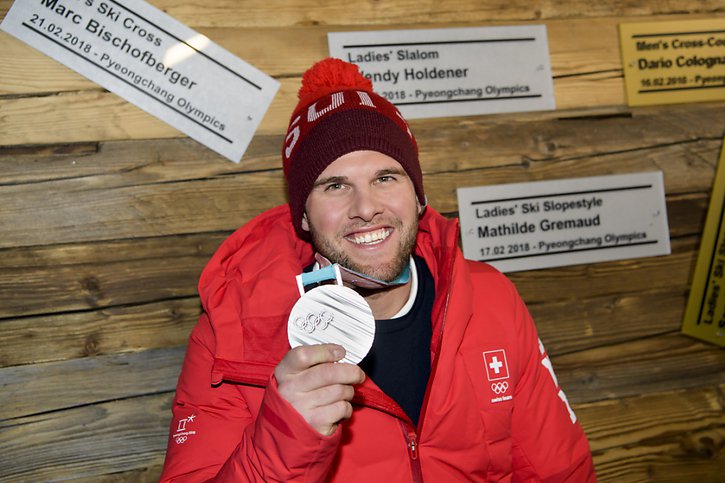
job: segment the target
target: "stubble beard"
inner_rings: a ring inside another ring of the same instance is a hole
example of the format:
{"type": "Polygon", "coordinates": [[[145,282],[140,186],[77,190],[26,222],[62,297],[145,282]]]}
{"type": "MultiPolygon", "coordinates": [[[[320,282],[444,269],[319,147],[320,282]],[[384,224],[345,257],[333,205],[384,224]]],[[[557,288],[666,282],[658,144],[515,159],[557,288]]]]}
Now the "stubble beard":
{"type": "MultiPolygon", "coordinates": [[[[333,263],[337,263],[350,270],[387,282],[395,280],[403,271],[409,262],[415,245],[418,229],[418,221],[416,217],[413,222],[406,230],[400,219],[391,224],[401,235],[397,254],[390,262],[382,265],[365,265],[354,262],[340,247],[335,245],[331,240],[321,235],[308,220],[309,228],[313,243],[317,251],[333,263]]],[[[342,239],[342,235],[337,234],[335,238],[342,239]]]]}

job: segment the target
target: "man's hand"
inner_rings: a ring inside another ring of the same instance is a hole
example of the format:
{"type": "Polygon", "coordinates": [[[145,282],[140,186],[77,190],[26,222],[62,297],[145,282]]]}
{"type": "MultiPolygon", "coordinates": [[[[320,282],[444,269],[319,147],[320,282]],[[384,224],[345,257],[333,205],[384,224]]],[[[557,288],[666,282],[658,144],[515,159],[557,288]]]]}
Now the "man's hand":
{"type": "Polygon", "coordinates": [[[335,363],[343,358],[345,354],[344,348],[335,344],[321,344],[297,347],[289,351],[276,367],[274,372],[280,395],[292,405],[315,430],[324,435],[333,434],[340,420],[350,418],[353,410],[350,402],[354,394],[353,385],[364,382],[365,374],[358,366],[346,363],[335,363]]]}

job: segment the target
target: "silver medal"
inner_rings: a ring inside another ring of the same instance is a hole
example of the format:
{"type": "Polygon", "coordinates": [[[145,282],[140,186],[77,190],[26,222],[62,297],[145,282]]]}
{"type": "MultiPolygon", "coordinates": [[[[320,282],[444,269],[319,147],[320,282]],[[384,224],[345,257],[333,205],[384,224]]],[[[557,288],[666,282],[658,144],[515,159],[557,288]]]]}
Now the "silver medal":
{"type": "MultiPolygon", "coordinates": [[[[371,309],[363,297],[353,290],[342,285],[337,266],[332,266],[332,278],[337,278],[339,285],[320,285],[306,292],[303,285],[305,273],[298,277],[298,284],[302,296],[293,307],[288,320],[288,339],[292,348],[302,345],[329,343],[339,344],[345,348],[347,354],[340,362],[357,364],[367,355],[372,345],[375,332],[375,321],[371,309]]],[[[318,276],[316,281],[325,279],[318,276]]]]}

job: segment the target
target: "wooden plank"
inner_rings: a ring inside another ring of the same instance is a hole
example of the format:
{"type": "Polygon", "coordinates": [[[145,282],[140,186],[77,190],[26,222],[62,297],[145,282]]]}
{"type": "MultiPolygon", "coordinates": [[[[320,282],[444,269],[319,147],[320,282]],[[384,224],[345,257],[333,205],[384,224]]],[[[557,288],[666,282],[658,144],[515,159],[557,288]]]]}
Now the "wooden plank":
{"type": "Polygon", "coordinates": [[[703,228],[710,196],[710,192],[705,193],[695,193],[669,197],[667,201],[667,210],[668,224],[670,231],[670,237],[679,237],[692,234],[700,234],[703,228]]]}
{"type": "MultiPolygon", "coordinates": [[[[242,8],[233,0],[218,0],[201,4],[193,1],[157,0],[153,5],[179,21],[195,29],[206,27],[231,27],[254,28],[258,27],[339,26],[371,25],[377,28],[400,23],[418,24],[422,27],[429,28],[440,23],[454,23],[463,20],[473,23],[527,21],[540,21],[557,18],[574,20],[583,17],[596,17],[619,16],[634,20],[638,17],[664,15],[675,15],[722,14],[722,4],[720,0],[670,0],[666,2],[648,1],[633,2],[618,0],[606,0],[593,5],[585,0],[554,0],[532,4],[525,0],[451,0],[444,2],[423,2],[412,0],[356,0],[343,2],[333,1],[322,2],[309,0],[289,2],[276,2],[273,7],[263,0],[247,0],[242,8]]],[[[13,0],[1,0],[0,5],[0,18],[4,16],[13,0]]]]}
{"type": "MultiPolygon", "coordinates": [[[[0,441],[0,479],[7,481],[34,481],[64,479],[83,482],[98,481],[155,481],[160,473],[170,414],[171,395],[167,393],[105,403],[8,421],[0,423],[0,430],[8,437],[0,441]]],[[[669,391],[598,403],[573,405],[592,446],[599,481],[666,481],[666,474],[685,475],[718,475],[712,471],[722,470],[722,451],[718,456],[718,445],[723,439],[723,409],[720,388],[712,386],[688,391],[669,391]]],[[[693,481],[686,477],[676,481],[693,481]]]]}
{"type": "Polygon", "coordinates": [[[39,245],[69,242],[163,236],[214,231],[231,231],[266,209],[285,202],[285,185],[280,173],[275,171],[212,179],[173,183],[162,183],[107,189],[97,184],[100,179],[88,178],[20,186],[5,186],[0,194],[0,203],[5,203],[0,214],[0,224],[7,227],[0,242],[0,247],[39,245]]]}
{"type": "Polygon", "coordinates": [[[3,342],[0,352],[0,367],[42,363],[87,357],[185,346],[192,329],[198,319],[201,310],[198,296],[154,303],[128,306],[112,307],[96,311],[64,314],[56,314],[7,320],[0,323],[0,338],[3,342]]]}
{"type": "Polygon", "coordinates": [[[140,469],[136,469],[124,471],[115,471],[109,474],[95,475],[88,477],[77,478],[73,477],[64,481],[75,483],[157,483],[161,474],[163,467],[163,456],[150,462],[145,461],[143,462],[146,466],[140,469]]]}
{"type": "MultiPolygon", "coordinates": [[[[172,347],[184,345],[200,313],[200,303],[196,295],[188,298],[135,305],[112,306],[100,310],[75,313],[51,313],[41,316],[6,320],[0,323],[0,340],[4,341],[0,355],[0,367],[64,360],[85,357],[172,347]]],[[[550,354],[557,355],[602,346],[679,330],[686,298],[686,281],[683,280],[664,291],[641,292],[649,287],[631,288],[631,292],[597,297],[583,297],[578,299],[576,312],[571,310],[572,302],[568,300],[529,304],[529,309],[536,323],[539,333],[550,354]]]]}
{"type": "Polygon", "coordinates": [[[614,295],[578,299],[575,305],[570,301],[528,304],[528,308],[535,322],[539,337],[545,345],[549,354],[553,356],[655,336],[680,330],[686,299],[686,288],[676,281],[665,290],[647,292],[645,287],[614,295]]]}
{"type": "Polygon", "coordinates": [[[246,3],[244,9],[239,9],[234,0],[216,0],[213,6],[200,6],[192,1],[176,2],[172,0],[162,0],[155,5],[178,19],[184,19],[192,24],[199,23],[211,26],[241,25],[250,26],[282,25],[286,26],[307,25],[353,25],[364,24],[381,25],[404,22],[420,24],[436,24],[440,22],[457,22],[463,18],[471,22],[487,22],[493,20],[538,20],[552,18],[596,17],[616,15],[630,17],[635,16],[690,13],[722,13],[722,4],[715,0],[705,0],[695,3],[688,0],[672,0],[665,3],[651,1],[634,3],[610,0],[593,5],[585,0],[554,0],[535,7],[525,0],[487,0],[483,2],[474,0],[458,0],[442,2],[420,2],[413,0],[357,0],[350,2],[286,2],[272,9],[262,0],[246,3]]]}
{"type": "MultiPolygon", "coordinates": [[[[184,248],[186,237],[165,237],[143,240],[54,247],[39,247],[3,250],[3,268],[0,272],[0,313],[5,320],[17,317],[102,308],[159,301],[167,298],[194,297],[199,274],[222,238],[216,235],[207,240],[201,234],[195,238],[207,244],[202,251],[183,254],[156,255],[151,251],[166,246],[171,250],[184,248]],[[87,258],[77,263],[62,259],[63,251],[85,252],[87,258]],[[105,248],[119,249],[112,261],[108,262],[97,254],[105,248]],[[55,258],[57,265],[42,266],[42,261],[55,258]]],[[[686,237],[671,240],[672,254],[667,256],[640,258],[594,264],[587,264],[507,274],[516,284],[524,300],[529,304],[601,296],[617,297],[632,291],[663,290],[687,290],[691,271],[699,244],[699,238],[686,237]]]]}
{"type": "Polygon", "coordinates": [[[2,386],[0,393],[0,405],[3,409],[1,417],[6,420],[25,416],[98,403],[117,399],[130,398],[174,390],[177,381],[185,351],[184,347],[166,349],[148,350],[140,352],[83,358],[58,362],[0,368],[0,379],[2,386]]]}
{"type": "Polygon", "coordinates": [[[583,297],[612,296],[617,297],[627,293],[654,290],[687,290],[690,278],[699,246],[699,239],[694,237],[671,240],[672,254],[664,256],[628,259],[619,261],[577,265],[541,270],[509,273],[507,275],[515,284],[524,301],[529,304],[554,301],[569,301],[575,307],[583,297]]]}
{"type": "MultiPolygon", "coordinates": [[[[6,248],[0,258],[0,319],[54,312],[63,312],[129,304],[142,303],[169,298],[194,296],[198,277],[204,265],[230,232],[132,239],[82,244],[6,248]]],[[[528,285],[521,288],[533,302],[560,298],[549,290],[540,291],[553,279],[557,280],[555,287],[569,279],[583,279],[590,272],[602,276],[611,271],[616,273],[617,261],[606,269],[561,268],[522,274],[510,273],[515,280],[524,279],[528,285]],[[540,274],[544,282],[537,282],[540,274]]],[[[684,199],[675,197],[668,203],[669,223],[672,236],[682,237],[700,234],[707,201],[706,195],[685,195],[684,199]]],[[[697,240],[676,241],[674,266],[679,274],[690,268],[690,252],[698,249],[697,240]]],[[[658,271],[648,264],[641,268],[658,271]]],[[[663,262],[652,259],[655,267],[663,262]]],[[[625,265],[622,270],[630,269],[630,265],[625,265]]]]}
{"type": "MultiPolygon", "coordinates": [[[[199,274],[226,234],[211,233],[192,236],[166,237],[70,245],[9,248],[2,251],[0,277],[0,318],[6,323],[17,317],[106,308],[132,304],[142,304],[172,298],[195,297],[199,274]]],[[[526,302],[531,304],[600,296],[620,297],[624,294],[652,290],[670,290],[686,291],[699,242],[695,236],[672,239],[672,254],[668,256],[643,258],[595,264],[579,265],[509,274],[526,302]]],[[[110,314],[102,313],[96,316],[80,315],[76,317],[103,320],[110,314]]],[[[699,221],[704,215],[704,211],[692,212],[692,218],[699,221]]],[[[38,326],[55,323],[41,317],[37,322],[38,326]]],[[[698,230],[699,225],[693,224],[688,229],[698,230]]],[[[25,337],[38,337],[29,333],[25,337]]],[[[70,314],[70,320],[77,320],[70,314]]]]}
{"type": "MultiPolygon", "coordinates": [[[[0,108],[5,114],[10,129],[0,135],[0,144],[28,144],[178,137],[183,135],[164,123],[121,100],[54,61],[34,51],[6,34],[0,36],[0,55],[0,62],[8,67],[0,74],[0,93],[14,96],[0,100],[0,108]],[[28,95],[47,94],[37,98],[28,95]],[[60,92],[64,94],[46,95],[60,92]]],[[[625,103],[621,64],[618,48],[617,26],[624,18],[570,19],[547,23],[557,105],[559,110],[587,107],[621,105],[625,103]]],[[[280,77],[282,86],[259,129],[259,133],[283,133],[296,100],[300,74],[315,61],[327,55],[326,40],[327,28],[315,28],[233,30],[217,29],[206,33],[212,38],[218,38],[221,45],[271,75],[280,77]],[[269,56],[270,50],[282,54],[269,56]]],[[[389,27],[410,28],[416,25],[389,25],[389,27]]]]}
{"type": "Polygon", "coordinates": [[[719,347],[690,338],[677,332],[636,340],[630,340],[622,343],[551,357],[560,384],[571,403],[583,403],[622,398],[677,389],[697,388],[725,383],[725,353],[719,347]]]}
{"type": "MultiPolygon", "coordinates": [[[[575,405],[574,409],[587,434],[591,446],[598,479],[601,483],[611,482],[692,481],[715,482],[725,471],[725,463],[720,445],[725,438],[722,401],[718,393],[723,387],[709,387],[690,391],[674,391],[591,404],[575,405]]],[[[113,481],[118,483],[126,481],[155,481],[162,468],[153,468],[117,474],[110,480],[97,477],[93,480],[70,480],[80,482],[91,481],[113,481]]]]}
{"type": "Polygon", "coordinates": [[[58,481],[72,479],[83,481],[124,481],[115,479],[114,474],[121,473],[140,476],[139,480],[129,478],[125,481],[157,481],[164,458],[170,418],[171,392],[84,406],[30,417],[0,421],[0,481],[58,481]],[[97,478],[105,474],[104,480],[97,478]]]}
{"type": "MultiPolygon", "coordinates": [[[[40,97],[14,97],[0,98],[0,110],[3,114],[6,128],[0,131],[0,145],[14,145],[43,144],[186,137],[183,133],[110,92],[95,89],[89,90],[64,92],[40,97]]],[[[554,81],[555,94],[559,111],[566,109],[619,106],[624,105],[624,87],[620,75],[595,73],[561,78],[554,81]],[[568,100],[571,95],[582,95],[581,99],[568,100]]],[[[279,79],[282,86],[274,99],[257,130],[257,134],[280,134],[285,132],[292,112],[297,102],[296,93],[300,84],[299,79],[284,79],[279,79]]]]}
{"type": "MultiPolygon", "coordinates": [[[[508,168],[487,184],[511,182],[537,178],[526,173],[540,174],[541,178],[564,177],[566,173],[546,174],[546,166],[569,166],[570,176],[583,176],[577,168],[583,166],[592,174],[606,174],[644,170],[687,170],[689,176],[699,177],[698,172],[704,173],[700,181],[710,186],[722,139],[722,126],[725,121],[725,102],[684,107],[663,106],[653,109],[613,110],[589,110],[530,114],[515,116],[485,116],[437,120],[413,121],[413,129],[419,144],[424,172],[462,173],[464,177],[480,175],[474,168],[508,168]],[[601,156],[607,156],[606,162],[597,163],[601,156]]],[[[674,179],[666,179],[668,193],[683,192],[671,183],[679,183],[674,179]]]]}
{"type": "Polygon", "coordinates": [[[242,163],[236,164],[223,159],[200,143],[187,138],[34,146],[6,147],[0,154],[1,186],[96,177],[96,183],[107,188],[181,180],[202,179],[263,170],[281,169],[281,136],[257,136],[252,140],[242,163]]]}
{"type": "Polygon", "coordinates": [[[195,296],[199,276],[204,266],[228,233],[213,233],[201,235],[113,241],[80,245],[64,245],[3,250],[0,265],[0,318],[93,309],[105,307],[152,302],[172,298],[195,296]]]}
{"type": "MultiPolygon", "coordinates": [[[[671,333],[639,340],[631,340],[603,347],[597,347],[572,353],[551,356],[560,383],[573,403],[580,403],[633,396],[644,393],[665,391],[674,388],[690,388],[725,383],[725,354],[716,347],[699,342],[677,333],[671,333]]],[[[0,368],[0,379],[4,381],[0,398],[4,418],[13,418],[116,399],[173,390],[185,349],[180,347],[39,364],[0,368]]]]}
{"type": "MultiPolygon", "coordinates": [[[[0,109],[3,113],[7,128],[0,132],[0,145],[48,144],[119,140],[185,137],[183,133],[109,92],[98,90],[68,92],[42,97],[15,97],[0,99],[0,109]]],[[[559,109],[620,105],[624,104],[623,84],[620,78],[601,74],[581,75],[554,81],[559,109]],[[566,96],[572,94],[582,94],[588,102],[566,102],[566,96]]],[[[257,130],[257,134],[279,134],[285,131],[291,114],[296,104],[296,92],[299,87],[299,79],[281,79],[282,86],[257,130]]]]}
{"type": "MultiPolygon", "coordinates": [[[[208,180],[133,186],[108,189],[100,187],[82,188],[92,182],[88,179],[5,187],[0,194],[0,224],[6,227],[0,244],[2,248],[63,243],[73,243],[141,237],[152,237],[222,231],[231,232],[265,210],[286,202],[286,188],[279,172],[263,172],[208,180]],[[47,192],[55,193],[50,199],[47,192]]],[[[457,186],[482,186],[504,180],[501,173],[483,169],[469,172],[430,174],[426,177],[426,189],[431,205],[443,213],[454,213],[458,209],[455,192],[457,186]]],[[[556,163],[537,164],[552,177],[543,179],[538,173],[531,179],[512,176],[505,177],[507,182],[582,176],[590,173],[584,163],[579,163],[573,172],[571,164],[564,162],[561,170],[555,169],[556,163]]],[[[710,181],[703,175],[709,168],[702,171],[692,170],[692,178],[688,180],[677,176],[678,168],[665,174],[672,184],[698,183],[703,193],[710,181]]],[[[702,218],[704,211],[687,211],[698,223],[702,218]]],[[[597,166],[606,164],[607,157],[596,158],[597,166]]],[[[677,198],[668,203],[674,208],[680,204],[677,198]]],[[[697,189],[692,186],[675,186],[682,189],[697,189]]],[[[7,275],[0,274],[0,284],[7,275]]],[[[704,208],[690,204],[687,208],[704,208]]],[[[179,267],[166,267],[171,271],[179,267]]]]}
{"type": "MultiPolygon", "coordinates": [[[[631,111],[624,109],[589,110],[446,119],[417,120],[412,122],[420,150],[420,158],[425,172],[469,171],[475,168],[509,168],[503,175],[514,177],[514,181],[524,179],[529,171],[535,173],[553,161],[591,168],[589,157],[616,156],[602,164],[601,172],[612,163],[618,163],[606,172],[660,169],[660,158],[668,169],[687,170],[688,176],[677,174],[667,181],[668,193],[697,190],[710,185],[722,140],[721,126],[725,123],[725,103],[702,103],[685,105],[641,108],[631,111]],[[692,178],[695,184],[677,186],[671,183],[690,182],[692,178]]],[[[28,147],[4,147],[0,161],[3,184],[16,184],[64,179],[99,177],[94,184],[110,187],[215,177],[261,170],[279,169],[283,136],[256,134],[241,164],[229,163],[196,142],[186,139],[157,140],[28,147]]]]}
{"type": "Polygon", "coordinates": [[[115,139],[142,139],[183,136],[180,132],[124,100],[120,97],[102,90],[61,93],[49,96],[39,97],[0,99],[0,110],[3,114],[5,127],[0,133],[0,145],[82,142],[115,139]]]}
{"type": "Polygon", "coordinates": [[[600,483],[619,483],[623,482],[634,483],[667,482],[675,483],[684,482],[720,482],[725,468],[721,449],[724,436],[721,428],[689,432],[685,435],[676,435],[666,441],[613,449],[599,457],[595,456],[595,470],[600,483]]]}
{"type": "MultiPolygon", "coordinates": [[[[677,194],[709,191],[721,143],[720,139],[686,139],[694,134],[690,128],[668,130],[666,126],[681,125],[690,117],[686,111],[675,111],[675,115],[659,118],[658,130],[646,122],[657,118],[645,115],[630,123],[616,119],[602,122],[599,129],[593,129],[594,120],[559,122],[549,128],[544,120],[507,126],[484,124],[481,131],[464,124],[448,128],[440,121],[420,123],[419,135],[429,201],[441,212],[456,211],[455,191],[457,187],[593,175],[660,170],[665,171],[666,193],[677,194]],[[672,125],[666,121],[683,121],[672,125]],[[664,142],[666,133],[673,135],[664,142]],[[612,138],[621,140],[617,146],[612,138]]],[[[139,169],[117,171],[107,176],[101,174],[49,182],[5,186],[0,195],[0,224],[8,227],[0,241],[0,247],[19,246],[232,230],[267,208],[285,202],[285,185],[279,170],[237,174],[209,179],[197,179],[176,183],[168,181],[189,176],[182,164],[177,175],[172,161],[164,166],[170,180],[160,180],[163,168],[151,161],[136,161],[139,169]],[[50,199],[55,205],[52,211],[48,207],[50,199]]],[[[725,121],[725,110],[710,106],[688,112],[702,114],[703,138],[717,121],[725,121]]],[[[273,142],[263,159],[271,158],[280,145],[273,142]]]]}
{"type": "MultiPolygon", "coordinates": [[[[361,24],[360,26],[340,27],[307,26],[254,28],[203,28],[200,32],[228,50],[271,76],[284,78],[295,77],[298,81],[302,73],[314,62],[328,55],[327,42],[327,33],[331,31],[370,30],[370,25],[361,24]]],[[[620,85],[622,69],[618,46],[617,25],[627,19],[616,17],[607,18],[554,20],[546,22],[514,22],[515,25],[545,24],[547,28],[552,72],[555,78],[595,73],[616,72],[620,85]],[[571,42],[571,38],[578,38],[576,43],[571,42]]],[[[24,95],[83,90],[97,90],[99,86],[6,33],[0,33],[0,60],[6,68],[0,75],[0,95],[24,95]]],[[[436,28],[513,25],[509,22],[464,23],[459,21],[454,23],[437,22],[436,28]]],[[[381,28],[402,30],[422,27],[411,23],[386,25],[381,28]]],[[[572,92],[579,100],[586,99],[586,95],[572,92]]]]}
{"type": "Polygon", "coordinates": [[[718,426],[725,430],[725,410],[721,392],[725,387],[717,384],[691,390],[678,389],[664,392],[648,393],[631,397],[574,405],[577,416],[590,442],[590,448],[595,455],[616,447],[629,446],[636,442],[645,443],[667,438],[669,434],[685,433],[689,430],[705,429],[718,426]]]}
{"type": "Polygon", "coordinates": [[[678,390],[574,406],[575,411],[588,437],[599,482],[701,481],[714,483],[725,471],[725,453],[722,449],[725,438],[725,415],[722,396],[723,386],[714,386],[693,390],[678,390]]]}
{"type": "MultiPolygon", "coordinates": [[[[597,146],[602,152],[568,156],[560,151],[555,158],[533,160],[520,152],[527,150],[522,146],[517,160],[511,152],[511,164],[505,164],[506,158],[474,153],[461,153],[451,159],[451,150],[438,149],[443,156],[448,152],[450,167],[457,169],[431,173],[428,164],[424,165],[424,185],[431,206],[444,213],[456,213],[458,209],[456,190],[462,187],[472,187],[534,181],[659,171],[663,171],[665,192],[669,195],[693,194],[697,197],[709,192],[714,176],[714,167],[722,142],[717,140],[658,145],[647,147],[618,150],[612,147],[610,153],[605,153],[606,147],[597,146]],[[471,159],[480,162],[478,167],[471,166],[471,159]]],[[[549,137],[556,146],[569,140],[557,136],[549,137]]],[[[586,145],[587,141],[578,141],[573,149],[586,145]]],[[[485,150],[486,145],[483,141],[476,150],[481,151],[485,150]]],[[[514,149],[512,144],[508,149],[514,149]]]]}

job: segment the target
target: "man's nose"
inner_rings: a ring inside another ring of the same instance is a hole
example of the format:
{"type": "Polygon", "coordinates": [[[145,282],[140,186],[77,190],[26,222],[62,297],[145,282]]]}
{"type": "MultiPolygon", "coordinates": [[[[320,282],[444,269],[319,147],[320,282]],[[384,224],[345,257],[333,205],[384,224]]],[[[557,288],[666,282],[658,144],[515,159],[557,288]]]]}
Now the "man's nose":
{"type": "Polygon", "coordinates": [[[355,194],[350,207],[350,218],[359,218],[369,222],[377,215],[383,211],[383,199],[370,188],[366,188],[356,190],[355,194]]]}

